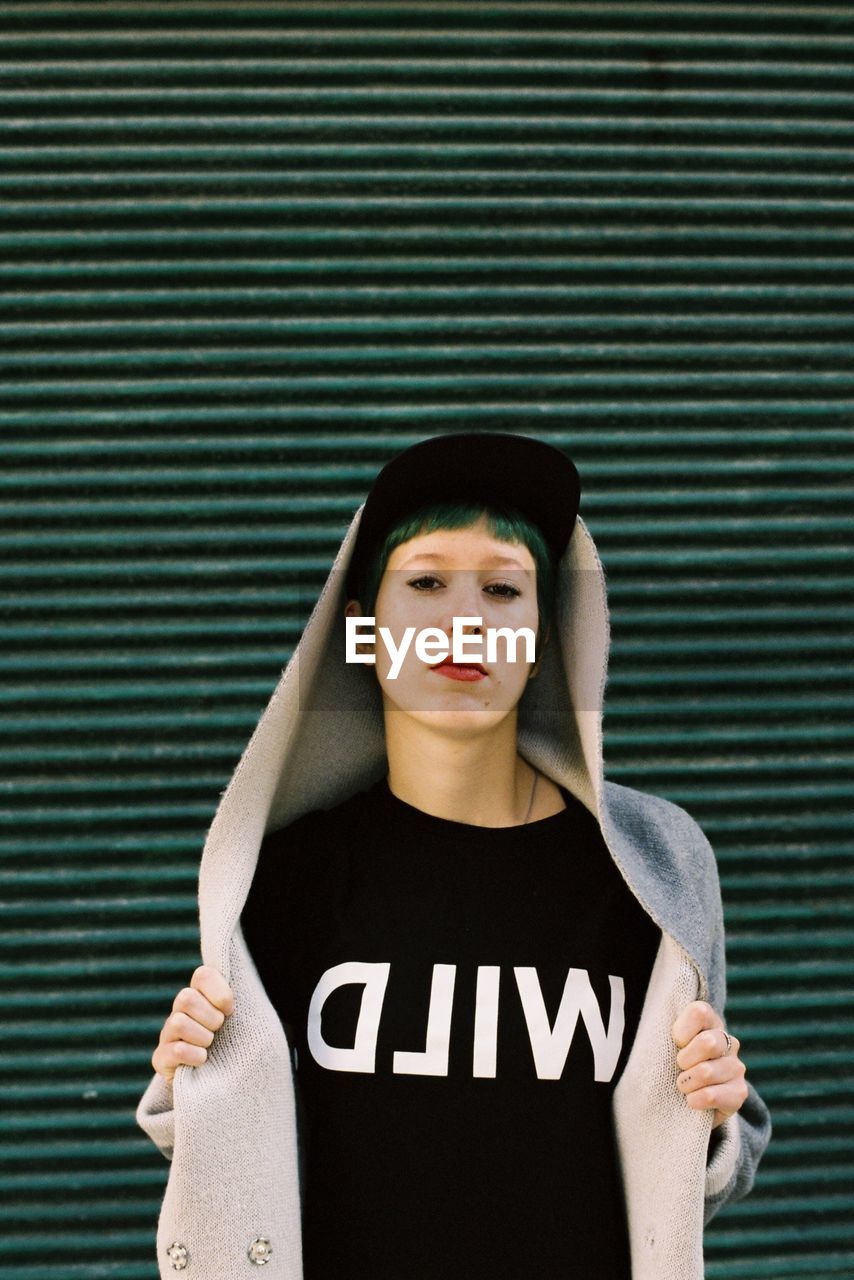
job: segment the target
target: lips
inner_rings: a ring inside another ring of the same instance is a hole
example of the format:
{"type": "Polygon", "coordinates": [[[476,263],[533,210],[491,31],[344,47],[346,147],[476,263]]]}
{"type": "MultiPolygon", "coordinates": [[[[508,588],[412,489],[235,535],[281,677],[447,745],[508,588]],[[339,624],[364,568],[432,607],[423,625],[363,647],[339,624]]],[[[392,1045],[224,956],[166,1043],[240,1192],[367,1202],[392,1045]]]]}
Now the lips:
{"type": "Polygon", "coordinates": [[[473,662],[455,663],[449,660],[445,659],[436,664],[431,667],[432,670],[436,670],[442,667],[451,667],[457,669],[471,669],[479,671],[483,674],[487,674],[486,670],[481,664],[473,662]]]}
{"type": "Polygon", "coordinates": [[[476,663],[455,663],[445,660],[434,665],[430,669],[438,674],[460,681],[477,681],[484,678],[488,674],[481,665],[476,663]]]}

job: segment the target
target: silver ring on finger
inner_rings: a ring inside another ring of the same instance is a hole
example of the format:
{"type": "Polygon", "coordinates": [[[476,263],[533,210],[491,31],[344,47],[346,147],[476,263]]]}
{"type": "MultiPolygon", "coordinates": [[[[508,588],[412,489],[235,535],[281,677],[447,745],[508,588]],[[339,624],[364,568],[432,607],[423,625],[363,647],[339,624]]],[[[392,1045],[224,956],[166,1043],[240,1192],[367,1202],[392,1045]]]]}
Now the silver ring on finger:
{"type": "Polygon", "coordinates": [[[721,1056],[726,1056],[731,1054],[732,1050],[732,1039],[729,1033],[722,1028],[721,1029],[726,1041],[726,1048],[721,1056]]]}

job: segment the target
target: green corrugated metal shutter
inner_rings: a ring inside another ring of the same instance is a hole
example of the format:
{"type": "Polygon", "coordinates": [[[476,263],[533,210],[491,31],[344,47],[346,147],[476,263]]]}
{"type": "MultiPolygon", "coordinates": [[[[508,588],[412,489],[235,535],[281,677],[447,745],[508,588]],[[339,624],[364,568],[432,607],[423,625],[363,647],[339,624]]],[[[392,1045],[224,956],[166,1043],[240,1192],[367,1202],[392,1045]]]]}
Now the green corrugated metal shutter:
{"type": "Polygon", "coordinates": [[[706,1232],[709,1277],[828,1280],[853,1275],[852,941],[850,574],[854,127],[854,11],[849,5],[353,3],[0,4],[0,201],[5,629],[3,862],[4,1090],[1,1277],[154,1277],[154,1226],[168,1167],[133,1121],[159,1027],[198,960],[195,885],[201,842],[221,792],[295,642],[349,519],[382,462],[403,445],[447,428],[530,430],[576,457],[585,483],[584,510],[608,569],[615,628],[605,754],[610,777],[674,798],[700,820],[718,852],[728,928],[731,1025],[776,1126],[753,1196],[723,1211],[706,1232]]]}

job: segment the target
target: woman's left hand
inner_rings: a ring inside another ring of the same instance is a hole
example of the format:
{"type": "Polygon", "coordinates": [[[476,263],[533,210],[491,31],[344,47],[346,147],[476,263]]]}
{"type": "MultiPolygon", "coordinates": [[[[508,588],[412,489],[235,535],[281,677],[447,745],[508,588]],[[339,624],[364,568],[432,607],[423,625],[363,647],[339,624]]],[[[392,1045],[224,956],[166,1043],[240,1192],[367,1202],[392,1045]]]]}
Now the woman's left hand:
{"type": "Polygon", "coordinates": [[[686,1005],[672,1025],[671,1034],[679,1050],[676,1055],[676,1064],[682,1070],[676,1081],[692,1107],[699,1109],[714,1107],[713,1129],[740,1109],[749,1094],[745,1080],[746,1066],[739,1058],[740,1042],[731,1032],[732,1051],[728,1054],[722,1019],[706,1001],[694,1001],[686,1005]]]}

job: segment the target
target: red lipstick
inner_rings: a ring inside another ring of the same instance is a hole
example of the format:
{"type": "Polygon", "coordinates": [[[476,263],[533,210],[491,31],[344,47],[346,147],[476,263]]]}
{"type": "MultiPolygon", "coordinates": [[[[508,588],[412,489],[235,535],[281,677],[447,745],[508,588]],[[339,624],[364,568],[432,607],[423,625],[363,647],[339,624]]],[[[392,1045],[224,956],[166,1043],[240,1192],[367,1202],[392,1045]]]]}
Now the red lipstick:
{"type": "Polygon", "coordinates": [[[430,668],[439,674],[458,681],[471,682],[482,680],[486,675],[484,669],[477,664],[470,663],[466,664],[457,664],[446,660],[430,668]]]}

